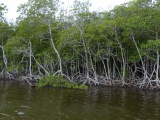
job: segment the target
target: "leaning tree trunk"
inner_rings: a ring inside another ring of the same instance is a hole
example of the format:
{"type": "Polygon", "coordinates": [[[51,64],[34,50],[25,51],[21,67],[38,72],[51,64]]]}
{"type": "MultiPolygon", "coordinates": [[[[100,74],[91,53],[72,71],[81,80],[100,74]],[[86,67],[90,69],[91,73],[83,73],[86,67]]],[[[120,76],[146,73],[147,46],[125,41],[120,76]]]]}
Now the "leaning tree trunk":
{"type": "Polygon", "coordinates": [[[48,22],[47,21],[48,25],[48,26],[50,37],[51,43],[54,50],[57,56],[59,64],[59,71],[60,75],[63,75],[62,66],[62,61],[60,55],[60,54],[55,46],[55,44],[53,40],[52,33],[51,24],[49,19],[48,22]]]}
{"type": "Polygon", "coordinates": [[[143,87],[145,84],[147,80],[148,85],[146,86],[151,85],[152,87],[151,81],[147,74],[147,71],[145,67],[144,63],[142,59],[142,57],[140,53],[140,51],[135,40],[134,36],[132,34],[132,40],[135,45],[136,48],[139,56],[140,58],[140,60],[142,64],[142,68],[144,72],[144,77],[142,82],[141,83],[140,88],[144,88],[143,87]]]}

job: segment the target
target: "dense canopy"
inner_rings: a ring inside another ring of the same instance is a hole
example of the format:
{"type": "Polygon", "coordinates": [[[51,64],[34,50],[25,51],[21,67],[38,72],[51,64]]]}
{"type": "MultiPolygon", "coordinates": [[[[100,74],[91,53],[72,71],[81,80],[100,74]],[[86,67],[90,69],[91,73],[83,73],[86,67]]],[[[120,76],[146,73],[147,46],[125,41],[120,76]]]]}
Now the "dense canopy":
{"type": "Polygon", "coordinates": [[[3,15],[5,8],[4,4],[0,4],[0,54],[0,67],[1,77],[5,77],[13,79],[17,76],[57,76],[61,76],[67,81],[91,85],[103,85],[107,86],[120,85],[137,85],[142,88],[147,87],[153,88],[154,87],[159,87],[160,81],[159,79],[160,75],[159,66],[160,38],[160,1],[151,2],[153,0],[136,0],[122,4],[109,11],[99,12],[95,11],[93,12],[89,11],[90,3],[88,2],[82,2],[75,0],[71,9],[68,13],[60,7],[60,4],[58,0],[28,0],[27,4],[23,4],[18,7],[20,14],[17,20],[17,24],[15,25],[5,22],[3,15]]]}

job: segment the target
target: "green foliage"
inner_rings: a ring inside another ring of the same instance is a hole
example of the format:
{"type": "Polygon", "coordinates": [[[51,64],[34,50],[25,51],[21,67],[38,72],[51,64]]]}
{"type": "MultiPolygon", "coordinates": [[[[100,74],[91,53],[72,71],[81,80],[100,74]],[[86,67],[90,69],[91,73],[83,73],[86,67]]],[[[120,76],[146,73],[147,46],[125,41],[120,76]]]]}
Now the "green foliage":
{"type": "Polygon", "coordinates": [[[87,86],[82,84],[78,85],[80,84],[73,82],[75,83],[72,83],[68,81],[61,76],[45,76],[41,77],[37,85],[38,87],[49,86],[58,87],[62,88],[66,88],[81,89],[86,89],[87,87],[87,86]]]}
{"type": "Polygon", "coordinates": [[[7,10],[5,5],[2,3],[0,5],[0,21],[4,19],[3,16],[6,11],[7,10]]]}
{"type": "Polygon", "coordinates": [[[160,48],[160,40],[148,40],[146,44],[143,44],[142,43],[141,48],[147,50],[148,49],[153,50],[157,50],[158,48],[159,46],[160,48]]]}
{"type": "MultiPolygon", "coordinates": [[[[18,11],[21,12],[15,27],[0,20],[0,47],[4,48],[7,61],[3,61],[3,54],[0,55],[1,60],[0,64],[3,70],[4,62],[7,62],[8,67],[6,70],[10,72],[16,69],[27,76],[29,67],[33,68],[31,72],[46,74],[42,71],[46,70],[49,74],[53,74],[54,72],[59,70],[59,59],[57,59],[57,50],[62,63],[62,73],[77,77],[76,74],[85,74],[89,71],[89,77],[93,78],[97,76],[94,72],[101,75],[105,72],[109,72],[108,75],[114,72],[112,67],[116,64],[116,71],[123,74],[123,62],[128,67],[135,68],[130,66],[134,63],[137,65],[141,65],[140,61],[140,56],[142,56],[142,61],[148,59],[155,59],[151,61],[156,62],[156,52],[160,50],[159,34],[160,32],[160,2],[158,1],[152,4],[151,0],[136,0],[117,6],[109,12],[90,12],[89,7],[92,5],[88,2],[83,2],[75,0],[69,14],[59,8],[59,0],[29,0],[28,2],[19,6],[18,11]],[[51,43],[52,38],[55,45],[56,51],[51,43]],[[29,47],[29,40],[33,44],[29,47]],[[138,47],[140,55],[139,55],[136,47],[138,47]],[[134,44],[133,37],[137,45],[134,44]],[[60,10],[62,14],[58,14],[60,10]],[[31,53],[29,48],[31,48],[32,48],[31,53]],[[29,63],[33,64],[29,66],[29,63]],[[31,58],[31,63],[29,58],[31,58]]],[[[43,86],[48,85],[56,87],[78,88],[85,87],[84,85],[79,85],[76,83],[72,83],[59,76],[42,76],[37,86],[43,86]]],[[[5,6],[0,4],[0,18],[3,17],[5,6]]],[[[131,75],[130,71],[126,68],[126,78],[131,75]]],[[[2,53],[1,48],[0,53],[2,53]]]]}

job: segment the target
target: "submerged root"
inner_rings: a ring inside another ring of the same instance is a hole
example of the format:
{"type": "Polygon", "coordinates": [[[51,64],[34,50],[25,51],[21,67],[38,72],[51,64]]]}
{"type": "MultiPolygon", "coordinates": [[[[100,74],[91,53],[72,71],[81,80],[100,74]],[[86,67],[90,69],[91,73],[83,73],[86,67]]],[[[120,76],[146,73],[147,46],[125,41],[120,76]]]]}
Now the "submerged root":
{"type": "Polygon", "coordinates": [[[26,76],[23,76],[19,77],[18,81],[19,80],[22,81],[26,81],[29,85],[30,86],[35,86],[35,85],[40,78],[40,76],[38,75],[30,75],[26,76]]]}

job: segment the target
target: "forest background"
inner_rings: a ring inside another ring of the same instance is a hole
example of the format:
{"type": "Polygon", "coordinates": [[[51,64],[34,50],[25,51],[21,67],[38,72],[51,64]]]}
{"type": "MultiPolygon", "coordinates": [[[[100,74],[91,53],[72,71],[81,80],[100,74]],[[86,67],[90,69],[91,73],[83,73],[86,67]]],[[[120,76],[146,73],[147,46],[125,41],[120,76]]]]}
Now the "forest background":
{"type": "Polygon", "coordinates": [[[59,79],[60,77],[72,83],[92,85],[97,85],[112,86],[117,85],[126,86],[138,86],[141,88],[159,88],[160,80],[159,62],[160,42],[159,36],[160,30],[160,2],[159,0],[152,2],[152,0],[137,0],[128,2],[117,6],[113,9],[109,11],[99,12],[91,12],[89,9],[91,5],[89,2],[82,2],[75,0],[69,14],[66,14],[65,10],[58,6],[60,5],[59,0],[28,0],[28,2],[19,6],[18,10],[20,14],[17,20],[16,24],[8,23],[4,17],[4,13],[6,12],[6,6],[2,4],[0,6],[0,71],[0,78],[15,79],[24,79],[28,81],[28,79],[37,81],[42,78],[49,79],[59,79]]]}

